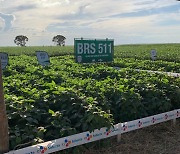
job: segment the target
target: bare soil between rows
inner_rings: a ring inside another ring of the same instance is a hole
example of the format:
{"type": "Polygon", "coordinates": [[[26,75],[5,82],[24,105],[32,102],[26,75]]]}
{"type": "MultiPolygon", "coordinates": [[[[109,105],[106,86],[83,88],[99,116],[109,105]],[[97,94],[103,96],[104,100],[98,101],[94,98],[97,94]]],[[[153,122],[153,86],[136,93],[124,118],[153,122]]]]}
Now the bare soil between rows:
{"type": "Polygon", "coordinates": [[[127,133],[123,134],[122,133],[121,142],[117,144],[116,137],[115,137],[106,140],[110,140],[108,141],[110,142],[107,141],[107,146],[96,150],[96,149],[91,148],[84,152],[84,154],[136,154],[180,154],[180,119],[177,119],[176,124],[177,125],[173,126],[172,121],[169,121],[164,123],[158,124],[144,128],[127,133]]]}
{"type": "Polygon", "coordinates": [[[117,143],[117,137],[115,136],[107,139],[101,140],[96,142],[83,145],[78,147],[79,149],[78,151],[77,148],[73,148],[61,151],[62,152],[57,152],[54,154],[180,154],[180,119],[176,119],[176,125],[174,126],[172,121],[170,121],[158,124],[130,132],[123,134],[122,134],[120,143],[117,143]]]}

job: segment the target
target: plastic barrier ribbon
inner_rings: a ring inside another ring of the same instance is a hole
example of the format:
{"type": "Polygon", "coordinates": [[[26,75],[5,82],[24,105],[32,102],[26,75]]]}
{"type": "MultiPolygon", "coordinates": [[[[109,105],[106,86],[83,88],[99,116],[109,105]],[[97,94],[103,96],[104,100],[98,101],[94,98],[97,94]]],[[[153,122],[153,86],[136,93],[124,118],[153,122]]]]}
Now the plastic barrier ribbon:
{"type": "Polygon", "coordinates": [[[115,125],[109,129],[105,128],[101,128],[100,130],[97,129],[92,132],[89,132],[89,131],[69,136],[54,140],[39,144],[35,145],[25,148],[13,151],[11,151],[5,154],[47,154],[66,149],[80,145],[92,142],[106,138],[131,131],[138,129],[156,124],[174,119],[180,118],[180,109],[178,109],[172,111],[152,116],[127,122],[121,123],[115,125]]]}

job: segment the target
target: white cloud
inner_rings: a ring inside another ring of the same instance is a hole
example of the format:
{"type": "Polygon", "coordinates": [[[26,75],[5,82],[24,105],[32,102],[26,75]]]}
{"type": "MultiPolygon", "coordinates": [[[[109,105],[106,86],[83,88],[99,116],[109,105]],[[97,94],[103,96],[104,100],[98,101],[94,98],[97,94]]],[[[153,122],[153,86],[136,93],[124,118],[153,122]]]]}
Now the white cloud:
{"type": "MultiPolygon", "coordinates": [[[[180,21],[180,10],[176,12],[166,10],[167,12],[158,13],[153,11],[164,10],[161,8],[172,6],[178,3],[174,0],[125,0],[104,0],[102,1],[92,0],[25,0],[27,1],[18,0],[14,3],[10,0],[0,0],[0,6],[1,12],[7,16],[6,21],[0,18],[0,28],[9,26],[6,30],[6,36],[1,30],[0,39],[4,35],[9,38],[21,34],[27,35],[30,39],[29,44],[34,45],[45,42],[52,43],[50,38],[57,34],[62,34],[67,36],[67,40],[69,44],[73,44],[73,38],[81,36],[92,37],[115,37],[118,43],[132,42],[132,38],[136,38],[138,42],[146,41],[156,40],[163,41],[166,37],[169,39],[168,35],[172,37],[172,42],[178,41],[174,36],[174,34],[180,35],[180,30],[177,25],[162,26],[159,23],[167,22],[171,20],[180,21]],[[127,16],[130,12],[131,16],[127,16]],[[123,41],[122,37],[126,38],[123,41]],[[144,11],[147,14],[143,14],[144,11]],[[144,38],[141,41],[140,38],[144,38]]],[[[1,41],[0,45],[3,45],[1,41]]]]}
{"type": "Polygon", "coordinates": [[[37,5],[40,5],[40,7],[55,7],[63,5],[66,5],[70,3],[70,1],[68,0],[60,0],[62,1],[58,0],[40,0],[35,2],[39,4],[37,5]]]}
{"type": "Polygon", "coordinates": [[[0,16],[0,27],[4,27],[4,21],[0,16]]]}
{"type": "Polygon", "coordinates": [[[4,26],[3,30],[6,31],[7,31],[11,28],[13,23],[15,19],[15,16],[11,14],[5,14],[0,12],[0,17],[4,22],[4,26]]]}

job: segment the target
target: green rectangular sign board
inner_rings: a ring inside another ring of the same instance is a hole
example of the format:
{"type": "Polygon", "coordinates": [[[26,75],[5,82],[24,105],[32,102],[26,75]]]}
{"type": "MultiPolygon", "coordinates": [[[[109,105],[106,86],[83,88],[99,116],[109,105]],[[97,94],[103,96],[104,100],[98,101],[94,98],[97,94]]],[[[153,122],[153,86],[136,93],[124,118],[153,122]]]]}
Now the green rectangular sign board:
{"type": "Polygon", "coordinates": [[[75,59],[77,63],[88,63],[105,62],[111,62],[113,61],[114,51],[114,40],[112,39],[93,39],[95,40],[88,39],[84,39],[80,38],[82,39],[74,39],[74,45],[75,55],[75,59]]]}

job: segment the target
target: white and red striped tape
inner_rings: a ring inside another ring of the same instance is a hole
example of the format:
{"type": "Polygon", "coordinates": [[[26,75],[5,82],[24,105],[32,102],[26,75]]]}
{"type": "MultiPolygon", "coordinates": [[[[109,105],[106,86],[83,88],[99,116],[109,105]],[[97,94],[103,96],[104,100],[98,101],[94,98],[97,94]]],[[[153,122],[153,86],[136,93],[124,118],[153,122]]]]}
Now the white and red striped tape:
{"type": "Polygon", "coordinates": [[[127,122],[121,123],[115,125],[109,129],[105,128],[101,128],[100,130],[97,129],[92,132],[89,132],[89,131],[69,136],[39,144],[35,145],[25,148],[13,151],[11,151],[5,154],[47,154],[66,149],[80,145],[88,143],[106,138],[113,136],[131,131],[152,125],[174,119],[180,118],[180,109],[178,109],[172,111],[152,116],[140,119],[127,122]]]}

